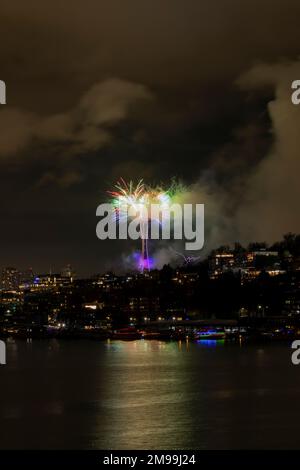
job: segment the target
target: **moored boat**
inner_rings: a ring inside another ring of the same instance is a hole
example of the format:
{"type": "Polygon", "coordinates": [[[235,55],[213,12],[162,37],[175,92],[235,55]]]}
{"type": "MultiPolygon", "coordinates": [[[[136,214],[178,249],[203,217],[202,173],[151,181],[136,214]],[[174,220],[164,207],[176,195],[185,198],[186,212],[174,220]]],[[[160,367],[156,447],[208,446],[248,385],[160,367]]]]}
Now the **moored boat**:
{"type": "Polygon", "coordinates": [[[206,339],[218,340],[225,339],[225,332],[221,330],[217,330],[207,329],[209,330],[204,330],[198,331],[195,335],[195,340],[208,340],[206,339]]]}
{"type": "Polygon", "coordinates": [[[113,331],[110,336],[110,339],[117,340],[134,340],[141,339],[142,336],[140,332],[139,332],[134,328],[130,327],[128,328],[124,328],[116,330],[113,331]]]}

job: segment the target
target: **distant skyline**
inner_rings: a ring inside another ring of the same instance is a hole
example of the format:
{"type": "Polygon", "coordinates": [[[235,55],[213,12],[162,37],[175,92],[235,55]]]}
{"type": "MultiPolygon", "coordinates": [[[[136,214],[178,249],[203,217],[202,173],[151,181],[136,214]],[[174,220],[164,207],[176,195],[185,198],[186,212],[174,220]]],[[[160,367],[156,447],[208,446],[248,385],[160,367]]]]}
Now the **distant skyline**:
{"type": "MultiPolygon", "coordinates": [[[[207,252],[201,256],[186,255],[187,252],[171,251],[169,259],[162,257],[157,263],[152,259],[150,270],[158,269],[162,269],[165,264],[170,264],[173,268],[196,265],[206,260],[211,256],[213,252],[218,250],[225,251],[229,248],[229,251],[243,250],[252,251],[277,251],[281,253],[288,253],[299,259],[300,253],[300,234],[287,233],[282,236],[281,239],[276,241],[273,245],[253,240],[249,245],[244,246],[237,241],[232,245],[223,245],[212,247],[211,252],[207,252]]],[[[32,265],[26,266],[15,265],[9,264],[0,266],[0,277],[4,270],[13,268],[22,273],[32,271],[34,275],[45,274],[57,274],[68,271],[73,273],[77,277],[90,277],[94,275],[112,272],[118,275],[129,273],[139,273],[140,271],[134,259],[129,255],[126,257],[121,257],[119,263],[115,262],[108,263],[106,268],[101,269],[97,271],[79,271],[72,261],[65,264],[50,265],[49,267],[45,266],[41,269],[35,269],[32,265]]],[[[131,254],[136,253],[136,251],[132,251],[131,254]]]]}

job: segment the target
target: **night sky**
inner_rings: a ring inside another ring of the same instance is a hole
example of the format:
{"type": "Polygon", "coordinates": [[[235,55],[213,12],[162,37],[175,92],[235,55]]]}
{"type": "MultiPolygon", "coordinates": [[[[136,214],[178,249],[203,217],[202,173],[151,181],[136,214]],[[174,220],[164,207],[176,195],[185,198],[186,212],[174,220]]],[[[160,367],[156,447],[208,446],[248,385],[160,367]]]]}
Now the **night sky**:
{"type": "MultiPolygon", "coordinates": [[[[96,237],[96,207],[107,198],[105,191],[111,187],[118,177],[142,179],[152,184],[168,183],[173,176],[183,181],[194,201],[206,204],[207,234],[204,253],[222,243],[278,240],[286,231],[299,232],[300,107],[291,104],[291,82],[300,78],[300,0],[208,0],[106,0],[25,1],[2,0],[0,8],[0,77],[7,85],[7,105],[0,106],[1,230],[0,266],[32,267],[36,271],[58,270],[68,262],[81,275],[124,266],[131,247],[125,242],[101,242],[96,237]]],[[[161,248],[160,262],[169,261],[161,248]]]]}

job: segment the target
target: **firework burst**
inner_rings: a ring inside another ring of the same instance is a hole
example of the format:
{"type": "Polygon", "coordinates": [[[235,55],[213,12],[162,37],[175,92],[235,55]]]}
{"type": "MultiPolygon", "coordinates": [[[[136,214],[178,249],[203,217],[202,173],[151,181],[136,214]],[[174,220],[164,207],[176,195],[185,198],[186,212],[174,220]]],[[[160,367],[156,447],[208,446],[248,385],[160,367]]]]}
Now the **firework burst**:
{"type": "Polygon", "coordinates": [[[176,186],[173,182],[169,190],[164,190],[161,186],[157,187],[146,186],[142,179],[135,183],[132,181],[127,182],[121,177],[112,190],[107,193],[112,197],[111,201],[114,207],[114,212],[116,220],[120,221],[124,218],[128,216],[128,212],[133,208],[133,212],[138,214],[140,227],[141,247],[141,253],[139,265],[141,270],[150,270],[150,263],[148,249],[148,223],[153,220],[158,223],[161,221],[152,218],[151,204],[156,204],[160,210],[169,208],[173,197],[176,192],[176,186]]]}

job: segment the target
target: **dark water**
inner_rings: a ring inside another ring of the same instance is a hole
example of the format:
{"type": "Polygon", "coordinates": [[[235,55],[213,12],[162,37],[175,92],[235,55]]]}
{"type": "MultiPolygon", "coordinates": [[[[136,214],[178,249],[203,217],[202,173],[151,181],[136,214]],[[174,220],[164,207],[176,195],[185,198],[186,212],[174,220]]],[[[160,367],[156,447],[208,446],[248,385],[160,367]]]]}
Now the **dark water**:
{"type": "Polygon", "coordinates": [[[291,351],[288,345],[251,346],[243,347],[212,342],[191,344],[187,347],[186,343],[167,343],[155,341],[118,342],[66,341],[11,342],[7,344],[7,366],[0,366],[0,409],[1,429],[0,448],[133,449],[166,449],[289,448],[300,448],[300,366],[293,366],[290,359],[291,351]]]}

